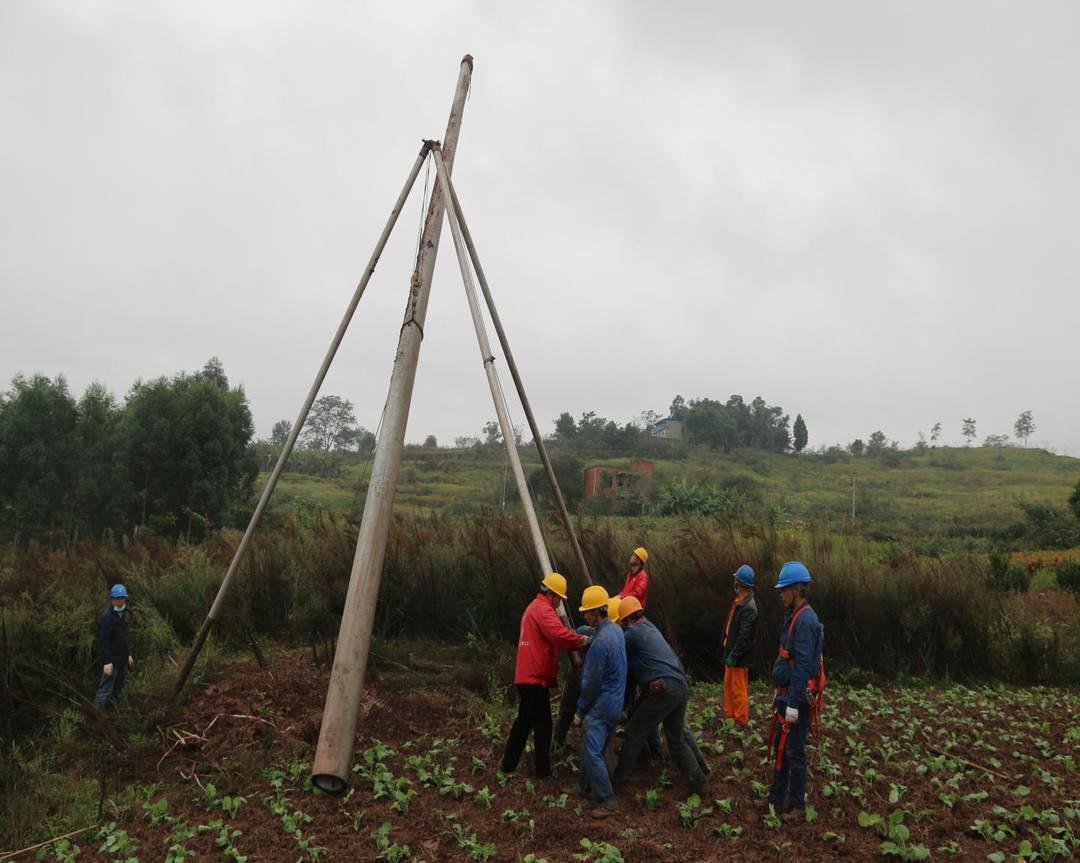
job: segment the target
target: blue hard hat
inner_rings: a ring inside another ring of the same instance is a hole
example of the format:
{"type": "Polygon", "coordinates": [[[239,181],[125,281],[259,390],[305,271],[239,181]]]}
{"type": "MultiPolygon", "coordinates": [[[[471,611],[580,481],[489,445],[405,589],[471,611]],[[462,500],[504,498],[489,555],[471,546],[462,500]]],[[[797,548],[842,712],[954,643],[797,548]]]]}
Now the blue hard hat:
{"type": "Polygon", "coordinates": [[[811,577],[808,569],[801,561],[789,561],[782,566],[775,589],[780,589],[788,587],[792,585],[811,582],[811,577]]]}
{"type": "Polygon", "coordinates": [[[746,564],[742,564],[736,571],[734,575],[736,580],[747,587],[753,588],[755,584],[755,574],[753,568],[746,564]]]}
{"type": "Polygon", "coordinates": [[[127,598],[128,594],[124,584],[118,583],[113,585],[110,591],[110,598],[127,598]]]}

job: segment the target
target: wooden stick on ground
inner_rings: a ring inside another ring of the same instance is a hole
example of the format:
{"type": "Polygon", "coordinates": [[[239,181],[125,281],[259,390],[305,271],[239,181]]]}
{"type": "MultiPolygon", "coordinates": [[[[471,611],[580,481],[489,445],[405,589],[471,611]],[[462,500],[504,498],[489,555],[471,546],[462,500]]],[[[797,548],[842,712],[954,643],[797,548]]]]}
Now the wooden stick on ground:
{"type": "Polygon", "coordinates": [[[1009,782],[1013,781],[1009,776],[964,758],[960,756],[934,746],[927,746],[929,750],[944,757],[950,758],[958,762],[973,768],[990,774],[1009,782]]]}
{"type": "Polygon", "coordinates": [[[58,841],[84,833],[96,828],[97,824],[92,826],[73,831],[15,851],[6,852],[0,853],[0,861],[7,861],[12,860],[21,855],[42,848],[58,841]]]}

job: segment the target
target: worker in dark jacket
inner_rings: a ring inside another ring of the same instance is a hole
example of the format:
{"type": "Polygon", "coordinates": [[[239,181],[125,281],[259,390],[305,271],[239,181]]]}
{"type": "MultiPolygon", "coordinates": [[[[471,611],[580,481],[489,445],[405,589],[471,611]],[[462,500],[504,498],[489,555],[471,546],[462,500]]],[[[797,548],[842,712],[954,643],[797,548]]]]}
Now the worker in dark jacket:
{"type": "Polygon", "coordinates": [[[630,675],[643,693],[629,716],[625,729],[625,737],[614,776],[616,789],[624,784],[636,765],[647,739],[659,725],[663,725],[672,758],[695,794],[703,788],[705,780],[703,773],[685,738],[685,716],[689,695],[688,683],[681,662],[656,627],[645,618],[643,610],[635,598],[623,598],[621,624],[625,630],[627,658],[630,675]]]}
{"type": "Polygon", "coordinates": [[[726,716],[745,726],[749,720],[748,697],[748,668],[758,617],[753,591],[755,580],[755,573],[749,565],[744,564],[739,567],[734,575],[736,595],[728,615],[722,639],[722,659],[724,663],[724,710],[726,716]]]}
{"type": "Polygon", "coordinates": [[[96,648],[102,669],[102,676],[95,693],[95,707],[102,712],[110,700],[115,701],[122,695],[127,671],[134,666],[130,653],[129,634],[126,612],[128,595],[124,584],[117,583],[110,590],[110,605],[99,618],[97,630],[96,648]]]}
{"type": "Polygon", "coordinates": [[[807,567],[801,562],[793,561],[784,564],[780,572],[777,585],[786,614],[781,634],[779,654],[773,665],[773,677],[776,688],[773,738],[776,749],[776,765],[773,784],[767,801],[781,812],[786,804],[790,807],[783,814],[784,821],[802,821],[805,817],[805,795],[807,780],[806,740],[810,722],[810,706],[808,702],[808,689],[817,678],[821,667],[823,629],[818,617],[805,598],[811,579],[807,567]]]}
{"type": "Polygon", "coordinates": [[[588,638],[577,634],[562,623],[555,610],[567,593],[567,581],[560,573],[550,573],[544,578],[538,594],[522,615],[515,669],[515,683],[519,696],[518,714],[511,728],[500,768],[506,774],[516,769],[530,733],[534,734],[535,766],[537,777],[543,779],[550,775],[550,750],[552,727],[549,689],[557,683],[557,660],[559,650],[574,650],[584,646],[588,638]]]}
{"type": "Polygon", "coordinates": [[[608,619],[608,593],[602,586],[592,585],[583,593],[580,611],[584,613],[586,622],[596,630],[583,664],[581,687],[574,724],[584,727],[578,786],[579,793],[583,795],[591,791],[598,805],[591,813],[593,818],[605,818],[617,809],[605,755],[622,712],[627,674],[627,660],[625,642],[622,630],[608,619]]]}

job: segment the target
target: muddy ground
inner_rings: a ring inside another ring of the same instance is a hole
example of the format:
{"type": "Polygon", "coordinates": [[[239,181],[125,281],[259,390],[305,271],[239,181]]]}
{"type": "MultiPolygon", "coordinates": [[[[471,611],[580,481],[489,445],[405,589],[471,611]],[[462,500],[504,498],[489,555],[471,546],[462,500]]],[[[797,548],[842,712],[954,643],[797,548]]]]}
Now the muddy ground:
{"type": "Polygon", "coordinates": [[[459,674],[434,645],[424,655],[410,654],[378,664],[363,701],[350,791],[339,798],[313,793],[307,783],[329,672],[316,667],[309,652],[280,653],[269,670],[243,663],[223,679],[194,693],[152,741],[133,741],[118,760],[120,774],[104,815],[117,823],[110,835],[76,837],[80,860],[417,861],[661,861],[874,859],[885,853],[902,859],[1012,860],[1026,851],[1072,855],[1079,831],[1080,693],[1056,690],[932,688],[879,689],[831,683],[823,737],[811,752],[810,823],[777,826],[763,809],[762,794],[771,774],[763,742],[770,711],[765,688],[753,690],[751,727],[741,730],[724,721],[719,689],[699,686],[693,700],[692,724],[713,770],[699,805],[686,807],[687,789],[671,765],[642,768],[620,798],[618,815],[600,823],[588,817],[590,805],[575,796],[575,753],[561,753],[553,782],[532,782],[525,762],[509,780],[495,771],[514,707],[499,700],[504,690],[487,668],[459,674]]]}

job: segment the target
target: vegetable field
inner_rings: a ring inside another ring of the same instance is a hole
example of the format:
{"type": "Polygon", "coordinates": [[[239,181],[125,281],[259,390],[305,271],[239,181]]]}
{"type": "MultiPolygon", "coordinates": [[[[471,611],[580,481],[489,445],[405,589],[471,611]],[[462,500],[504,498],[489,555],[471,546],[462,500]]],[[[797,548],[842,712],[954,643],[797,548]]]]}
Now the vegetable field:
{"type": "Polygon", "coordinates": [[[268,670],[242,666],[192,697],[179,714],[145,738],[134,735],[119,760],[103,813],[105,825],[44,849],[39,859],[99,861],[161,860],[306,861],[334,860],[411,861],[679,861],[848,859],[1042,861],[1070,859],[1080,846],[1080,692],[1053,688],[878,687],[831,683],[822,738],[811,749],[807,822],[786,826],[762,804],[771,772],[764,748],[770,693],[761,685],[751,690],[751,726],[741,730],[723,719],[719,687],[696,687],[690,721],[712,767],[705,793],[691,796],[670,764],[642,767],[620,797],[618,815],[598,824],[587,816],[588,803],[576,798],[574,746],[559,752],[553,781],[531,781],[525,764],[509,778],[495,770],[512,713],[494,665],[455,670],[445,652],[433,647],[380,663],[364,699],[351,788],[342,798],[315,794],[307,778],[328,672],[314,668],[309,654],[280,654],[268,670]]]}

